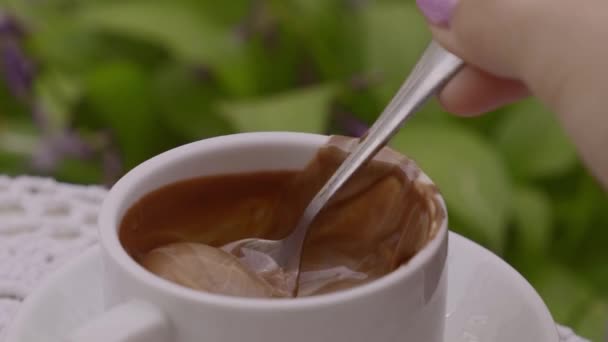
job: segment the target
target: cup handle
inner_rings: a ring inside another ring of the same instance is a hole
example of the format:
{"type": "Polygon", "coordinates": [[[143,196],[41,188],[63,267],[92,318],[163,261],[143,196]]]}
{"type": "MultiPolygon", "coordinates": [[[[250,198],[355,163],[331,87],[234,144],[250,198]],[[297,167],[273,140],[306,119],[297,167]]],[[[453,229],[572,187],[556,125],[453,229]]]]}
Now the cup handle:
{"type": "Polygon", "coordinates": [[[170,341],[169,334],[169,324],[163,312],[155,306],[149,303],[139,300],[132,300],[117,306],[102,314],[71,333],[67,339],[67,342],[165,342],[170,341]]]}

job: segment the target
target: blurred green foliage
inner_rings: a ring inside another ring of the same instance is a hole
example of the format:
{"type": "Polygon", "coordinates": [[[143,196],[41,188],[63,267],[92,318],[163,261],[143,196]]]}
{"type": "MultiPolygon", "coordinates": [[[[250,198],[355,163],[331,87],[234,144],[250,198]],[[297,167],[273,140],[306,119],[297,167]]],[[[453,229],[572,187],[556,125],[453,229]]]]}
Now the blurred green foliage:
{"type": "MultiPolygon", "coordinates": [[[[412,0],[235,0],[220,2],[208,0],[44,0],[38,1],[0,0],[0,54],[6,82],[0,83],[0,172],[10,174],[46,174],[68,182],[109,184],[138,163],[169,148],[206,137],[243,131],[280,130],[325,133],[358,134],[362,125],[371,123],[390,99],[431,38],[412,0]],[[20,58],[34,68],[15,68],[15,47],[24,53],[20,58]]],[[[608,228],[608,201],[604,192],[584,169],[553,115],[535,101],[529,100],[477,119],[459,119],[443,113],[435,102],[428,105],[394,140],[391,145],[416,159],[441,188],[451,212],[451,228],[489,247],[521,271],[541,293],[558,321],[572,326],[593,340],[603,340],[608,316],[608,228]]]]}

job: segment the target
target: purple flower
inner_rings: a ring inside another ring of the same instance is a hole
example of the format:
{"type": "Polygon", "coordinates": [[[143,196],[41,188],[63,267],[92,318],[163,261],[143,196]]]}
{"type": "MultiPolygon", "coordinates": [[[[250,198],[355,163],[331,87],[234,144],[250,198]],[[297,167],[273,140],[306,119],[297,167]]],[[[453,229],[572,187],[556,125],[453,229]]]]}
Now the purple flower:
{"type": "Polygon", "coordinates": [[[35,169],[45,172],[51,172],[57,167],[58,163],[68,157],[73,157],[83,159],[89,159],[93,157],[94,153],[93,148],[76,133],[70,130],[66,130],[63,132],[45,137],[43,142],[33,156],[32,163],[35,169]]]}
{"type": "Polygon", "coordinates": [[[58,135],[51,140],[53,145],[58,153],[62,155],[71,156],[81,158],[88,158],[92,157],[93,151],[92,147],[84,141],[80,135],[70,130],[66,130],[63,134],[58,135]]]}
{"type": "Polygon", "coordinates": [[[0,68],[7,84],[14,96],[23,99],[28,99],[32,86],[34,74],[33,66],[22,50],[20,43],[25,35],[25,31],[18,21],[12,16],[0,10],[0,68]]]}
{"type": "Polygon", "coordinates": [[[42,144],[33,155],[31,160],[32,166],[36,171],[41,172],[47,173],[51,172],[56,168],[60,158],[54,150],[53,146],[46,144],[42,144]]]}
{"type": "Polygon", "coordinates": [[[111,148],[104,151],[103,156],[104,182],[106,185],[110,186],[116,182],[121,175],[123,171],[123,165],[122,160],[120,154],[117,150],[111,148]]]}
{"type": "Polygon", "coordinates": [[[47,130],[49,125],[48,118],[46,112],[43,107],[40,103],[36,101],[32,104],[31,113],[32,118],[34,123],[36,127],[43,131],[47,130]]]}
{"type": "Polygon", "coordinates": [[[22,38],[25,34],[24,29],[13,16],[3,13],[0,9],[0,37],[7,37],[22,38]]]}
{"type": "Polygon", "coordinates": [[[32,88],[34,74],[32,65],[24,54],[21,48],[14,39],[0,37],[0,61],[3,73],[8,86],[14,96],[23,99],[28,98],[32,88]]]}

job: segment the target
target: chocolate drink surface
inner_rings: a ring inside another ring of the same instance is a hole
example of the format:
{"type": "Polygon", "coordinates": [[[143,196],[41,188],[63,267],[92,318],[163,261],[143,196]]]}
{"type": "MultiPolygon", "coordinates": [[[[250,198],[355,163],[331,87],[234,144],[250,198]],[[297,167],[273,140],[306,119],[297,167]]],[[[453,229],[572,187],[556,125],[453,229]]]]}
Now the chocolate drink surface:
{"type": "MultiPolygon", "coordinates": [[[[316,155],[302,171],[262,171],[249,173],[216,175],[186,180],[170,184],[148,194],[133,205],[124,216],[120,229],[120,241],[129,254],[146,269],[166,279],[193,289],[227,295],[250,297],[284,297],[273,284],[272,275],[251,272],[239,257],[224,252],[219,247],[236,240],[254,237],[269,239],[283,239],[294,227],[307,204],[340,164],[356,142],[353,138],[332,137],[329,143],[321,148],[316,155]]],[[[332,200],[312,225],[304,247],[298,296],[316,295],[346,289],[372,281],[389,273],[407,261],[433,237],[443,214],[435,195],[437,191],[433,186],[417,181],[419,170],[409,159],[385,147],[376,158],[361,169],[332,200]]],[[[248,263],[255,259],[256,255],[247,255],[248,263]]]]}

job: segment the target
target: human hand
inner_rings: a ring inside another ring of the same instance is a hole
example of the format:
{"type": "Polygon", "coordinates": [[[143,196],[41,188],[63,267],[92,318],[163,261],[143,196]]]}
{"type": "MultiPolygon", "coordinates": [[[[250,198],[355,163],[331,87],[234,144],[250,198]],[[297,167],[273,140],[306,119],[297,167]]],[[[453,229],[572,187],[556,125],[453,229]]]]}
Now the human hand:
{"type": "Polygon", "coordinates": [[[601,0],[572,1],[562,0],[417,0],[418,4],[431,23],[435,39],[445,47],[465,60],[468,65],[445,87],[440,95],[440,101],[447,110],[462,115],[475,115],[486,112],[532,94],[538,98],[557,114],[558,118],[577,147],[584,161],[604,185],[608,188],[608,155],[603,148],[608,148],[608,43],[608,2],[601,0]]]}

